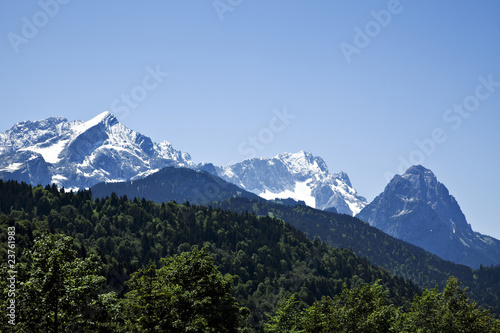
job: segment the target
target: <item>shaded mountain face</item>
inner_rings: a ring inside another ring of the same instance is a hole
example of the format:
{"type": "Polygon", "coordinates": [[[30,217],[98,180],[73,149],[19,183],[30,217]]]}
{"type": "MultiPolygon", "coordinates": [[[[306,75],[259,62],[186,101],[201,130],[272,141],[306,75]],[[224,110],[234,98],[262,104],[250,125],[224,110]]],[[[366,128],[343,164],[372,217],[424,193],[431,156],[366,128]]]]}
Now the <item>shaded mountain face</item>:
{"type": "Polygon", "coordinates": [[[444,185],[440,183],[431,171],[421,166],[411,166],[403,176],[396,175],[386,187],[384,191],[369,204],[356,216],[390,235],[418,246],[447,260],[477,268],[481,265],[497,265],[500,261],[500,241],[473,231],[468,223],[457,202],[444,185]]]}
{"type": "Polygon", "coordinates": [[[255,194],[248,192],[233,184],[227,182],[216,176],[204,171],[199,171],[186,168],[167,167],[144,178],[132,181],[113,183],[100,183],[93,186],[91,190],[94,197],[103,197],[110,196],[114,193],[120,196],[125,195],[130,198],[144,198],[159,203],[171,201],[175,201],[179,203],[189,202],[193,204],[206,205],[215,201],[221,201],[235,197],[244,197],[253,200],[263,200],[255,194]]]}
{"type": "Polygon", "coordinates": [[[224,179],[266,199],[282,199],[291,198],[298,201],[303,201],[309,206],[319,209],[335,208],[337,212],[353,215],[359,212],[366,204],[366,199],[358,195],[352,186],[347,174],[343,172],[333,174],[329,173],[328,168],[324,160],[307,152],[302,151],[294,154],[284,153],[272,158],[259,158],[249,159],[233,165],[220,167],[216,169],[217,174],[224,179]]]}
{"type": "Polygon", "coordinates": [[[24,181],[31,184],[44,184],[53,183],[64,188],[85,188],[104,181],[112,182],[143,177],[167,166],[194,166],[189,155],[175,150],[169,142],[153,143],[150,138],[124,127],[110,112],[105,112],[88,121],[69,121],[64,118],[50,118],[38,121],[29,121],[18,123],[6,132],[0,134],[0,178],[24,181]]]}

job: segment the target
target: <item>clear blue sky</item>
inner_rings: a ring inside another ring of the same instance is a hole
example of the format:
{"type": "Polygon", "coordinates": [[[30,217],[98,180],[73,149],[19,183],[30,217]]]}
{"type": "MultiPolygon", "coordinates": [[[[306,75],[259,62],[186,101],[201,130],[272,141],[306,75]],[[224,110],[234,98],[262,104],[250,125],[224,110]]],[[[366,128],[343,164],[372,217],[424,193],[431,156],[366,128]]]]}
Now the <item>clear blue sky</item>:
{"type": "Polygon", "coordinates": [[[279,153],[306,150],[323,158],[332,172],[345,171],[360,194],[371,200],[382,191],[387,183],[387,174],[404,172],[406,160],[419,163],[431,169],[457,199],[474,230],[500,238],[500,219],[498,211],[500,176],[500,1],[478,1],[313,1],[299,0],[111,1],[41,0],[41,1],[0,1],[0,104],[2,133],[17,122],[56,116],[86,120],[106,110],[113,112],[124,125],[151,137],[155,141],[168,140],[177,149],[190,153],[195,162],[209,161],[219,165],[242,160],[254,156],[273,156],[279,153]]]}

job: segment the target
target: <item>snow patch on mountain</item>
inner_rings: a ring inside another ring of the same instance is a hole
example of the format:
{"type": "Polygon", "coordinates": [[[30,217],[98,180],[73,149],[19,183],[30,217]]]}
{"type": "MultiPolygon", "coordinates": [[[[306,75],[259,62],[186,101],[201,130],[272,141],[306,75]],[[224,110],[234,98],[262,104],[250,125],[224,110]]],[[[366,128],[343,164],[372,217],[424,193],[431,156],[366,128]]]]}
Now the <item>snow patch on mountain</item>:
{"type": "Polygon", "coordinates": [[[49,146],[45,146],[45,144],[37,144],[33,146],[19,149],[21,151],[25,150],[27,151],[31,151],[38,154],[42,155],[42,156],[47,163],[55,164],[61,161],[59,157],[60,154],[66,146],[70,139],[66,140],[62,140],[55,143],[49,146]]]}
{"type": "Polygon", "coordinates": [[[288,189],[278,193],[273,192],[267,188],[258,195],[266,200],[281,199],[285,199],[289,198],[293,199],[297,201],[304,201],[308,206],[315,207],[316,205],[316,200],[312,193],[312,189],[308,186],[307,182],[303,182],[297,181],[293,190],[288,190],[288,189]]]}
{"type": "Polygon", "coordinates": [[[13,163],[1,169],[0,170],[1,171],[13,172],[21,168],[23,164],[24,163],[13,163]]]}
{"type": "Polygon", "coordinates": [[[338,212],[353,215],[361,211],[367,203],[364,197],[359,196],[351,184],[347,175],[343,172],[331,174],[324,160],[305,151],[294,153],[284,153],[271,158],[255,158],[231,165],[216,168],[218,176],[266,199],[282,199],[291,198],[298,201],[304,201],[309,206],[320,209],[335,207],[338,212]]]}

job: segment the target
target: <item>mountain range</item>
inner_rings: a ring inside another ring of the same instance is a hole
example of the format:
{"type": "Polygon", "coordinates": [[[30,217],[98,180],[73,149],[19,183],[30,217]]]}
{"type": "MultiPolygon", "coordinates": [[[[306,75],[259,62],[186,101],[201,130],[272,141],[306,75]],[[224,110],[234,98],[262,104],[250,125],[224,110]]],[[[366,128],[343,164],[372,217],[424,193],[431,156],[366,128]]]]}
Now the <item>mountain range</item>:
{"type": "Polygon", "coordinates": [[[421,166],[413,166],[402,176],[395,176],[380,195],[369,204],[353,187],[347,174],[343,172],[331,174],[324,160],[308,152],[284,153],[271,158],[252,158],[229,166],[215,166],[210,163],[195,164],[189,154],[175,150],[169,142],[155,143],[148,137],[125,127],[110,112],[104,112],[88,121],[70,121],[61,117],[18,123],[4,133],[0,133],[0,179],[11,179],[33,184],[52,184],[69,189],[91,188],[96,195],[104,195],[114,192],[130,196],[145,197],[155,201],[184,200],[200,204],[241,196],[253,199],[292,199],[317,209],[355,216],[393,236],[423,248],[448,260],[474,267],[481,265],[497,265],[500,261],[500,241],[474,232],[462,213],[458,204],[443,184],[439,183],[433,173],[421,166]]]}
{"type": "Polygon", "coordinates": [[[120,182],[139,179],[156,172],[168,166],[183,167],[209,172],[262,197],[266,199],[290,198],[303,201],[315,208],[324,209],[332,207],[342,213],[353,214],[358,212],[367,204],[366,199],[356,194],[346,173],[330,174],[325,162],[320,158],[303,151],[295,154],[283,154],[273,158],[247,160],[231,166],[216,167],[210,163],[194,164],[189,154],[175,150],[169,142],[154,143],[150,138],[125,127],[110,112],[104,112],[88,121],[70,121],[61,117],[18,123],[4,133],[0,133],[0,179],[11,179],[33,184],[45,184],[52,183],[67,189],[79,189],[88,188],[100,182],[120,182]]]}

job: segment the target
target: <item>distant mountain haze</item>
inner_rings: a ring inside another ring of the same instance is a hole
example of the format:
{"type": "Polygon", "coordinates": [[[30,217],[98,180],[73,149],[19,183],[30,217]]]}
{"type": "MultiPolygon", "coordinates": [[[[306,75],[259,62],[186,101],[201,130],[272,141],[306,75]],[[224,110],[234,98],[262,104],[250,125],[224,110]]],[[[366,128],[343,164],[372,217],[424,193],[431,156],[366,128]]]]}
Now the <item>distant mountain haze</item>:
{"type": "Polygon", "coordinates": [[[185,168],[167,167],[159,171],[144,178],[126,182],[102,183],[97,184],[91,187],[93,197],[102,197],[110,196],[114,193],[120,196],[126,196],[131,199],[136,197],[143,198],[159,203],[173,201],[180,203],[188,202],[192,204],[205,205],[215,201],[220,201],[234,197],[244,197],[253,200],[264,200],[255,194],[248,192],[233,184],[229,183],[214,175],[207,172],[185,168]]]}

